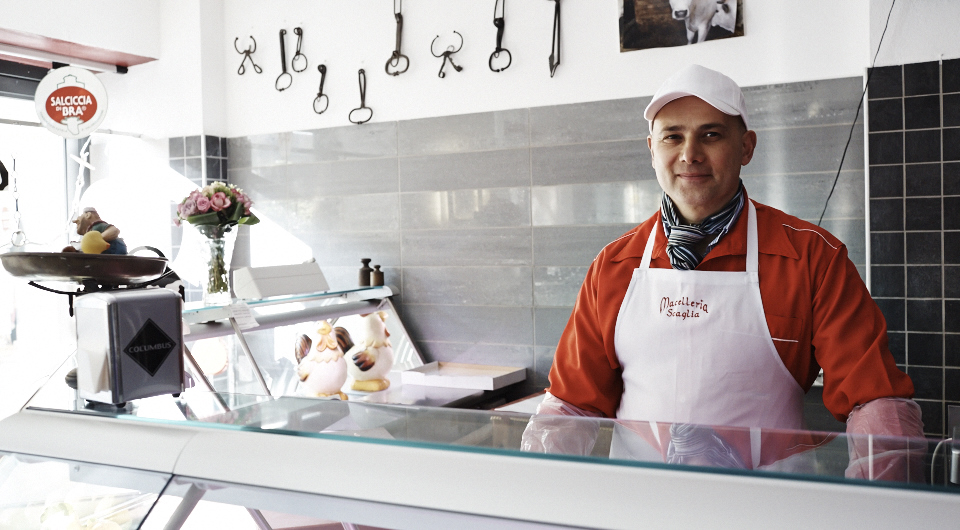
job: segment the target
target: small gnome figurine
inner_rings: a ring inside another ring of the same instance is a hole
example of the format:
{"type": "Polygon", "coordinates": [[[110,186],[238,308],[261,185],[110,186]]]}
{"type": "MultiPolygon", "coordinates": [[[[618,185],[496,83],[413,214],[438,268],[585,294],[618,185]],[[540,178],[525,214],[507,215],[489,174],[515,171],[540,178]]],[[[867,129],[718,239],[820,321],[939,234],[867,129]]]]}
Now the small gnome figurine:
{"type": "MultiPolygon", "coordinates": [[[[82,236],[81,243],[81,252],[91,254],[116,254],[127,255],[127,248],[125,242],[119,236],[120,232],[118,228],[111,224],[104,222],[100,217],[95,208],[87,207],[74,221],[78,235],[82,236]]],[[[64,251],[74,250],[72,246],[68,246],[64,251]]]]}
{"type": "Polygon", "coordinates": [[[315,348],[311,350],[312,341],[307,335],[301,335],[297,340],[295,346],[295,354],[298,360],[297,373],[301,381],[299,392],[303,396],[320,397],[339,396],[341,400],[347,400],[347,396],[340,390],[347,378],[347,364],[344,359],[344,355],[338,344],[337,339],[329,323],[322,321],[317,332],[319,336],[315,348]]]}
{"type": "Polygon", "coordinates": [[[394,362],[393,350],[389,338],[389,333],[384,322],[387,317],[385,312],[380,311],[372,314],[362,315],[365,338],[363,342],[355,345],[346,354],[352,362],[347,363],[348,371],[355,381],[352,386],[353,390],[372,392],[383,390],[389,387],[390,383],[386,376],[392,367],[394,362]]]}

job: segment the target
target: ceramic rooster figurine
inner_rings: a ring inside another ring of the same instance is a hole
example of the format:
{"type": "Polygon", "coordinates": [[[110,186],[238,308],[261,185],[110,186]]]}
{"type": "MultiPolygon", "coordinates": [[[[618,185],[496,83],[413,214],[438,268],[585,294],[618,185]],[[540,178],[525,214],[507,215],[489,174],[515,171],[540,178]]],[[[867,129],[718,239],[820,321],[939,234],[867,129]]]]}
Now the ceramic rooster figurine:
{"type": "Polygon", "coordinates": [[[339,390],[347,379],[347,365],[332,328],[326,321],[320,323],[317,333],[319,337],[315,348],[311,349],[312,342],[308,335],[302,335],[296,340],[295,351],[298,362],[297,373],[301,381],[299,391],[301,395],[313,397],[324,397],[339,396],[341,400],[346,400],[347,396],[339,390]]]}
{"type": "Polygon", "coordinates": [[[349,374],[355,380],[352,386],[352,390],[375,392],[388,388],[390,383],[386,376],[392,367],[394,361],[393,352],[385,322],[387,314],[383,311],[374,313],[363,315],[362,328],[365,333],[365,339],[349,350],[346,355],[350,359],[347,363],[349,374]]]}

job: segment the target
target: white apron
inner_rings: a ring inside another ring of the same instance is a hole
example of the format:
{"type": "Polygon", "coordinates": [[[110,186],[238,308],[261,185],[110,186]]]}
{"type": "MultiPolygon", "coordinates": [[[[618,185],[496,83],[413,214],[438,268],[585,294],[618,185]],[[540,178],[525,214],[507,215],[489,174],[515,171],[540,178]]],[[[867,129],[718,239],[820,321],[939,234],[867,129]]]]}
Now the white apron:
{"type": "Polygon", "coordinates": [[[759,286],[757,226],[755,206],[749,200],[746,272],[695,271],[649,268],[657,228],[651,231],[640,266],[635,270],[619,312],[615,333],[615,348],[622,370],[624,389],[617,416],[622,419],[781,429],[801,429],[804,391],[782,362],[772,340],[765,318],[759,286]]]}

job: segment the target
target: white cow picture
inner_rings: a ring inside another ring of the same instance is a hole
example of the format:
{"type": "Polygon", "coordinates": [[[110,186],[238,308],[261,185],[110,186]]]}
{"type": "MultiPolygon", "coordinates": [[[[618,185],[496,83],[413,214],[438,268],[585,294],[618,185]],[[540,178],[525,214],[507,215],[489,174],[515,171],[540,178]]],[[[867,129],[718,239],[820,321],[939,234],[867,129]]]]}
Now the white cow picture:
{"type": "Polygon", "coordinates": [[[685,25],[688,44],[703,42],[706,38],[711,26],[718,25],[733,32],[736,19],[736,0],[669,0],[672,18],[684,21],[685,25]]]}

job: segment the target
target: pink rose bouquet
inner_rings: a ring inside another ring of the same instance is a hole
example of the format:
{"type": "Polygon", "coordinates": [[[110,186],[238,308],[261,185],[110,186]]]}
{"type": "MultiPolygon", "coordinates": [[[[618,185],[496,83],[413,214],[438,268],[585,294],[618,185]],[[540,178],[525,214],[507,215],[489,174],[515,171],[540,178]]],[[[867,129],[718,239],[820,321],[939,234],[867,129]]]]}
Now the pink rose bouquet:
{"type": "Polygon", "coordinates": [[[177,208],[177,215],[174,221],[177,226],[186,221],[196,226],[208,237],[220,237],[234,226],[238,224],[252,225],[258,223],[259,219],[251,212],[252,200],[240,189],[233,185],[228,185],[222,182],[214,182],[200,189],[193,191],[181,201],[177,208]]]}

